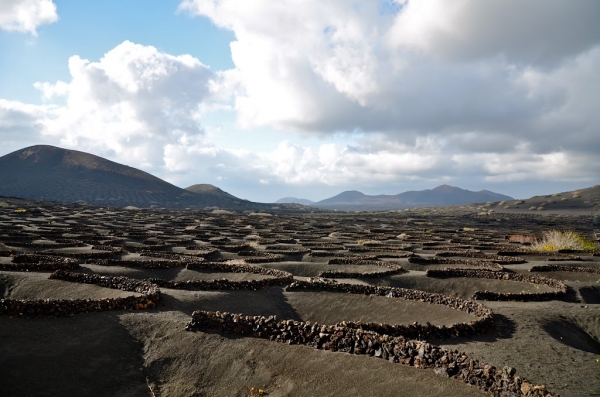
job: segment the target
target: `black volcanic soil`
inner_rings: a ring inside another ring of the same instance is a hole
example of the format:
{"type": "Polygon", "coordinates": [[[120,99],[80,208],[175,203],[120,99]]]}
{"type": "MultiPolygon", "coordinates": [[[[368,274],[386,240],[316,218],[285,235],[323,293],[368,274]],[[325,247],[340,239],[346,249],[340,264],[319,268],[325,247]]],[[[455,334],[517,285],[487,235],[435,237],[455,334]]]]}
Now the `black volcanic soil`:
{"type": "MultiPolygon", "coordinates": [[[[211,331],[185,332],[185,326],[194,310],[224,311],[332,324],[338,321],[356,320],[403,324],[426,323],[448,326],[473,319],[472,315],[442,306],[385,297],[311,291],[286,291],[281,285],[258,290],[191,291],[161,288],[162,298],[156,309],[83,313],[57,318],[14,318],[0,315],[0,396],[151,396],[149,385],[157,396],[249,396],[251,387],[262,388],[271,396],[484,396],[479,389],[434,373],[372,357],[320,350],[211,331]]],[[[284,270],[302,280],[327,270],[357,273],[383,270],[371,264],[328,265],[330,258],[370,258],[385,249],[391,254],[402,252],[430,257],[449,248],[476,250],[491,257],[501,250],[527,248],[520,244],[509,244],[507,237],[513,234],[534,234],[550,228],[574,230],[591,239],[598,239],[587,215],[553,215],[545,212],[483,215],[471,208],[428,209],[382,213],[323,213],[302,215],[279,213],[275,216],[225,215],[196,211],[127,210],[0,198],[0,266],[12,266],[14,256],[30,253],[45,255],[49,244],[80,245],[52,250],[58,258],[71,257],[81,265],[77,272],[139,279],[158,278],[172,281],[217,280],[259,280],[271,277],[257,274],[185,269],[178,254],[189,253],[213,261],[255,258],[238,254],[239,250],[285,252],[282,259],[253,266],[284,270]],[[139,268],[140,262],[160,259],[176,265],[168,269],[139,268]],[[102,266],[101,259],[119,260],[114,266],[102,266]]],[[[495,312],[495,328],[483,335],[430,341],[449,349],[456,349],[499,368],[514,367],[520,375],[563,396],[590,396],[600,389],[600,274],[561,272],[534,273],[566,282],[568,294],[559,300],[539,302],[482,302],[495,312]]],[[[476,268],[470,265],[421,265],[409,262],[407,257],[384,259],[409,270],[405,273],[378,278],[336,279],[340,283],[395,286],[469,298],[479,289],[503,293],[532,293],[552,291],[549,287],[523,282],[469,278],[429,278],[424,271],[449,267],[476,268]]],[[[136,294],[92,285],[47,279],[51,271],[19,271],[0,269],[0,296],[4,299],[98,299],[130,296],[136,294]]],[[[505,265],[510,271],[529,274],[532,265],[554,264],[600,268],[600,257],[578,252],[582,261],[548,262],[548,257],[524,256],[528,263],[505,265]]]]}

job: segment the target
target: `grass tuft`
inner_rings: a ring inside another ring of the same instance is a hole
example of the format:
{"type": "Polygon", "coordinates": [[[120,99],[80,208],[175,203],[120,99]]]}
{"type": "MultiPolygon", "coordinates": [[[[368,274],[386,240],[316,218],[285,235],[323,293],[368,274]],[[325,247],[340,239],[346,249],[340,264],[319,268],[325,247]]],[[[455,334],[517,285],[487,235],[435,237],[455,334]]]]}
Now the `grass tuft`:
{"type": "Polygon", "coordinates": [[[531,246],[531,250],[538,251],[556,251],[562,249],[569,249],[587,251],[594,251],[598,248],[596,243],[590,240],[589,240],[575,232],[569,231],[550,230],[543,233],[542,238],[535,241],[531,246]]]}

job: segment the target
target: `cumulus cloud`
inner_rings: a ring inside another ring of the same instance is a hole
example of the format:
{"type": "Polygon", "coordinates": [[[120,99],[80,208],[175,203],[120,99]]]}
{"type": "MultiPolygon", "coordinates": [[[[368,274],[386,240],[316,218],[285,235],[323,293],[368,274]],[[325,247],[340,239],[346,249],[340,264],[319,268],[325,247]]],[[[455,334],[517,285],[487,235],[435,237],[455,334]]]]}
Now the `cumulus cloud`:
{"type": "Polygon", "coordinates": [[[0,98],[0,135],[2,138],[2,146],[6,149],[11,149],[15,150],[27,145],[32,136],[36,136],[40,134],[42,129],[40,122],[52,108],[48,106],[41,106],[26,104],[16,101],[11,101],[0,98]]]}
{"type": "Polygon", "coordinates": [[[345,187],[355,184],[363,186],[374,186],[385,183],[394,184],[415,179],[416,174],[422,179],[439,180],[445,175],[445,170],[454,163],[452,159],[439,155],[439,148],[433,147],[431,142],[419,140],[415,148],[397,144],[380,148],[364,145],[356,146],[325,143],[315,147],[298,145],[286,140],[270,151],[255,151],[220,148],[198,136],[194,142],[186,140],[167,145],[165,149],[165,162],[168,169],[173,173],[195,170],[206,173],[203,177],[212,177],[219,181],[224,181],[229,185],[243,184],[308,187],[309,186],[323,186],[345,187]]]}
{"type": "Polygon", "coordinates": [[[70,81],[35,83],[45,101],[38,106],[0,100],[0,130],[25,131],[63,146],[88,151],[152,172],[181,186],[203,182],[214,183],[231,190],[248,188],[240,196],[265,200],[265,196],[251,196],[249,190],[311,187],[321,189],[367,189],[390,193],[447,182],[474,188],[536,180],[553,181],[592,181],[600,171],[598,135],[600,120],[596,107],[600,90],[600,45],[597,2],[516,1],[482,2],[473,0],[347,1],[290,0],[284,1],[184,0],[179,9],[209,18],[217,25],[235,32],[231,53],[235,68],[215,72],[190,55],[173,55],[127,41],[108,51],[100,60],[86,60],[74,55],[69,61],[70,81]],[[206,116],[216,109],[228,109],[238,120],[241,131],[228,124],[218,145],[206,131],[206,116]],[[262,149],[240,147],[235,134],[254,134],[259,142],[263,128],[281,132],[280,144],[262,149]],[[349,139],[338,139],[341,132],[349,139]]]}
{"type": "Polygon", "coordinates": [[[534,95],[525,75],[533,72],[551,78],[556,68],[597,48],[600,43],[600,4],[592,0],[577,3],[535,0],[530,2],[510,1],[489,3],[470,0],[444,1],[440,0],[396,1],[393,13],[381,12],[381,2],[309,1],[266,2],[262,1],[237,2],[232,0],[184,0],[179,7],[193,14],[206,16],[216,24],[233,31],[237,40],[230,45],[236,69],[229,74],[241,87],[235,95],[240,120],[244,126],[268,125],[283,129],[322,133],[341,131],[387,131],[399,137],[411,129],[429,133],[452,130],[479,131],[522,129],[548,112],[557,110],[561,87],[556,87],[553,97],[534,95]]]}
{"type": "Polygon", "coordinates": [[[10,31],[25,32],[37,36],[37,28],[42,25],[52,23],[58,21],[58,16],[56,10],[56,5],[50,0],[3,0],[0,4],[0,29],[10,31]]]}
{"type": "MultiPolygon", "coordinates": [[[[230,46],[235,67],[227,76],[238,86],[234,94],[239,120],[243,126],[266,126],[309,134],[329,135],[342,131],[374,136],[384,134],[386,145],[396,144],[406,149],[396,153],[384,164],[420,164],[418,159],[427,158],[429,163],[451,165],[441,173],[450,175],[462,168],[456,160],[471,155],[490,161],[510,161],[530,179],[560,177],[568,170],[577,171],[581,169],[565,167],[561,172],[548,172],[550,162],[560,158],[567,164],[588,164],[597,172],[598,168],[592,154],[600,149],[597,138],[600,120],[595,108],[600,90],[600,80],[594,70],[600,69],[600,3],[589,0],[574,3],[550,0],[483,2],[473,0],[347,1],[288,1],[284,2],[250,1],[241,4],[233,0],[183,0],[179,9],[209,18],[217,25],[234,31],[236,39],[230,46]],[[439,149],[437,153],[424,152],[416,144],[417,139],[430,142],[439,149]]],[[[378,163],[377,169],[386,168],[377,159],[386,157],[370,143],[372,159],[351,162],[356,168],[378,163]]],[[[322,167],[315,153],[303,153],[296,164],[311,164],[310,169],[322,167]]],[[[497,169],[486,163],[476,162],[480,179],[495,176],[497,169]]],[[[333,183],[338,179],[306,172],[303,177],[333,183]]],[[[339,152],[337,156],[340,165],[353,157],[339,152]]],[[[288,147],[286,156],[292,157],[300,155],[288,147]]],[[[417,167],[413,174],[423,176],[425,171],[417,167]]],[[[284,172],[293,176],[296,168],[289,167],[284,172]]],[[[350,180],[356,174],[349,173],[340,179],[350,180]]],[[[403,174],[391,165],[392,173],[403,174]]]]}
{"type": "Polygon", "coordinates": [[[140,166],[150,168],[163,166],[163,147],[169,142],[204,134],[200,119],[205,106],[212,103],[212,81],[219,77],[197,59],[188,55],[175,56],[161,52],[151,46],[144,46],[125,41],[105,54],[97,63],[74,56],[69,59],[69,70],[72,78],[69,82],[43,83],[39,82],[34,85],[42,92],[45,101],[54,105],[41,121],[43,135],[56,141],[65,146],[89,150],[140,166]]]}
{"type": "Polygon", "coordinates": [[[500,55],[513,64],[541,66],[548,66],[597,46],[600,39],[600,26],[597,22],[600,15],[600,3],[594,0],[584,0],[573,2],[567,2],[560,0],[536,0],[522,1],[516,0],[494,1],[454,0],[429,0],[411,1],[405,0],[401,2],[404,6],[388,32],[387,38],[392,46],[399,49],[409,48],[424,52],[436,57],[455,59],[479,59],[500,55]]]}

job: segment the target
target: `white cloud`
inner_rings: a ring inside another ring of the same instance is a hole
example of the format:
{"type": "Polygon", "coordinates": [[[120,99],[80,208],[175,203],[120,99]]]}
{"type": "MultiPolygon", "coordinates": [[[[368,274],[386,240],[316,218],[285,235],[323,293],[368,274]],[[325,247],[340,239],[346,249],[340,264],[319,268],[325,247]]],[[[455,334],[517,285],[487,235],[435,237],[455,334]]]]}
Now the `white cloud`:
{"type": "Polygon", "coordinates": [[[579,54],[597,45],[600,38],[600,25],[598,21],[600,14],[600,3],[594,0],[583,0],[572,2],[560,0],[531,0],[525,1],[515,0],[493,1],[461,0],[415,0],[407,2],[388,33],[388,43],[399,49],[407,48],[424,52],[435,57],[456,59],[493,57],[500,54],[510,63],[541,66],[554,64],[565,58],[579,54]]]}
{"type": "Polygon", "coordinates": [[[277,186],[346,186],[351,183],[362,185],[370,185],[414,179],[415,174],[425,178],[438,179],[436,175],[442,173],[453,160],[438,156],[437,149],[430,148],[429,143],[419,142],[415,148],[402,145],[388,145],[385,149],[363,146],[360,150],[351,146],[328,143],[315,147],[298,145],[288,141],[283,141],[272,151],[253,151],[219,148],[198,137],[195,142],[186,141],[167,145],[165,149],[165,162],[170,171],[185,174],[193,170],[205,173],[204,177],[214,178],[216,176],[228,181],[232,186],[236,183],[251,184],[273,184],[277,186]]]}
{"type": "Polygon", "coordinates": [[[2,0],[0,3],[0,29],[8,31],[27,32],[37,37],[37,28],[42,25],[52,23],[58,21],[58,16],[56,10],[56,5],[50,0],[2,0]]]}
{"type": "Polygon", "coordinates": [[[185,0],[180,8],[210,18],[215,24],[233,31],[237,40],[230,45],[235,69],[214,72],[190,55],[170,55],[152,47],[125,42],[107,52],[99,61],[86,60],[74,55],[69,61],[70,81],[36,83],[45,103],[39,106],[0,100],[0,131],[11,131],[14,145],[25,134],[66,147],[88,151],[156,174],[181,186],[214,182],[240,196],[265,200],[256,187],[276,193],[281,188],[341,189],[406,190],[399,186],[430,187],[437,182],[466,181],[495,184],[540,180],[549,181],[592,181],[600,173],[598,136],[600,117],[596,109],[600,90],[600,44],[596,26],[583,11],[594,16],[597,3],[553,3],[540,13],[545,21],[534,20],[539,1],[522,2],[434,1],[286,1],[185,0]],[[212,111],[222,110],[238,117],[242,130],[229,124],[208,127],[218,138],[204,131],[212,111]],[[273,131],[281,138],[262,149],[242,134],[264,140],[261,130],[273,131]],[[342,131],[349,139],[338,139],[342,131]],[[382,3],[391,6],[383,13],[382,3]]]}
{"type": "Polygon", "coordinates": [[[31,145],[32,140],[35,142],[44,142],[44,140],[39,138],[43,129],[42,122],[49,113],[53,111],[54,106],[50,105],[36,105],[26,104],[16,101],[11,101],[0,98],[0,141],[2,149],[7,153],[31,145]]]}
{"type": "Polygon", "coordinates": [[[386,12],[382,12],[383,1],[290,1],[282,2],[217,0],[184,0],[179,7],[194,15],[206,16],[219,26],[232,30],[237,40],[230,45],[235,68],[227,73],[237,86],[233,93],[240,122],[245,128],[262,126],[322,136],[357,131],[366,135],[357,154],[347,147],[302,149],[285,145],[261,159],[272,176],[288,183],[320,182],[334,185],[346,180],[365,184],[370,174],[373,181],[401,179],[407,174],[422,179],[439,172],[440,177],[458,177],[469,157],[484,159],[490,163],[477,162],[469,172],[481,179],[488,177],[502,180],[501,171],[515,161],[516,172],[506,172],[506,179],[525,178],[530,180],[560,178],[577,171],[589,181],[594,178],[580,166],[586,163],[598,171],[593,153],[600,151],[597,135],[600,128],[600,117],[594,108],[599,99],[600,79],[595,71],[600,69],[600,3],[589,0],[574,3],[550,0],[487,2],[472,0],[417,0],[393,2],[386,12]],[[418,146],[416,141],[428,142],[428,150],[418,146]],[[565,162],[562,171],[551,165],[565,162]],[[397,151],[386,149],[395,145],[404,148],[397,151]]]}
{"type": "Polygon", "coordinates": [[[69,58],[70,82],[35,83],[47,102],[58,103],[62,100],[64,104],[55,106],[41,122],[43,135],[58,141],[64,146],[90,150],[100,154],[109,155],[137,166],[162,167],[163,148],[167,143],[182,138],[203,134],[200,118],[204,105],[212,103],[211,80],[219,78],[198,60],[188,55],[175,56],[161,52],[150,46],[144,46],[125,41],[105,54],[98,62],[91,62],[76,56],[69,58]]]}
{"type": "MultiPolygon", "coordinates": [[[[232,30],[237,39],[230,45],[235,68],[227,73],[238,87],[233,92],[240,122],[244,127],[267,126],[280,129],[322,134],[345,131],[387,132],[399,139],[413,131],[420,133],[433,133],[465,131],[513,135],[516,130],[524,132],[548,112],[559,111],[561,105],[552,97],[535,95],[526,77],[532,73],[551,78],[558,68],[578,57],[584,57],[600,45],[599,3],[592,0],[576,2],[534,0],[528,1],[483,2],[472,0],[427,0],[397,1],[392,13],[381,11],[382,2],[362,1],[349,3],[343,0],[323,2],[315,0],[278,2],[256,1],[239,2],[232,0],[184,0],[179,7],[193,14],[206,16],[219,26],[232,30]]],[[[554,89],[555,93],[567,88],[568,82],[562,79],[560,85],[554,89]]]]}

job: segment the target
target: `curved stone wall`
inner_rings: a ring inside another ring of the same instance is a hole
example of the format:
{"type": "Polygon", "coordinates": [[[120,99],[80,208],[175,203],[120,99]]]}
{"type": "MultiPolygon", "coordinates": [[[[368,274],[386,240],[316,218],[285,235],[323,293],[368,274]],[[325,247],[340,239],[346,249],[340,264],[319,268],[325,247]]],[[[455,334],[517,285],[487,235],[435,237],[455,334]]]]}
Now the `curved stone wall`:
{"type": "Polygon", "coordinates": [[[530,272],[550,272],[555,271],[574,272],[589,273],[596,274],[600,274],[600,268],[577,266],[552,265],[538,265],[531,267],[530,272]]]}
{"type": "Polygon", "coordinates": [[[132,296],[121,298],[109,298],[97,300],[83,299],[68,300],[64,299],[23,300],[7,299],[0,299],[0,315],[6,315],[12,317],[61,317],[81,313],[114,310],[136,310],[154,308],[160,299],[160,291],[157,285],[145,280],[139,280],[123,277],[102,276],[94,274],[68,272],[64,270],[58,270],[50,275],[50,279],[54,279],[89,284],[93,284],[103,287],[138,293],[142,296],[132,296]]]}
{"type": "Polygon", "coordinates": [[[489,271],[478,269],[444,269],[437,270],[431,269],[426,272],[427,277],[444,278],[464,277],[514,281],[543,285],[556,289],[555,291],[534,293],[501,293],[489,291],[476,291],[471,299],[482,300],[505,301],[542,301],[558,299],[566,295],[567,289],[566,285],[561,281],[544,277],[510,272],[489,271]]]}
{"type": "Polygon", "coordinates": [[[281,343],[304,345],[319,349],[357,354],[363,354],[387,360],[391,363],[398,363],[423,369],[432,369],[436,374],[456,379],[476,387],[495,396],[521,395],[527,397],[551,397],[556,396],[547,391],[544,385],[536,385],[517,375],[515,369],[507,366],[501,370],[471,358],[456,350],[447,350],[423,341],[409,339],[403,336],[394,336],[339,324],[333,325],[322,325],[315,323],[287,320],[280,320],[275,316],[265,317],[217,312],[195,311],[185,329],[191,331],[210,329],[228,333],[265,339],[281,343]]]}
{"type": "Polygon", "coordinates": [[[409,263],[412,263],[422,265],[431,265],[442,264],[451,265],[462,264],[472,266],[481,267],[485,267],[494,270],[502,271],[505,268],[499,264],[492,261],[479,260],[459,259],[450,259],[442,257],[433,257],[427,258],[415,255],[408,259],[409,263]]]}

